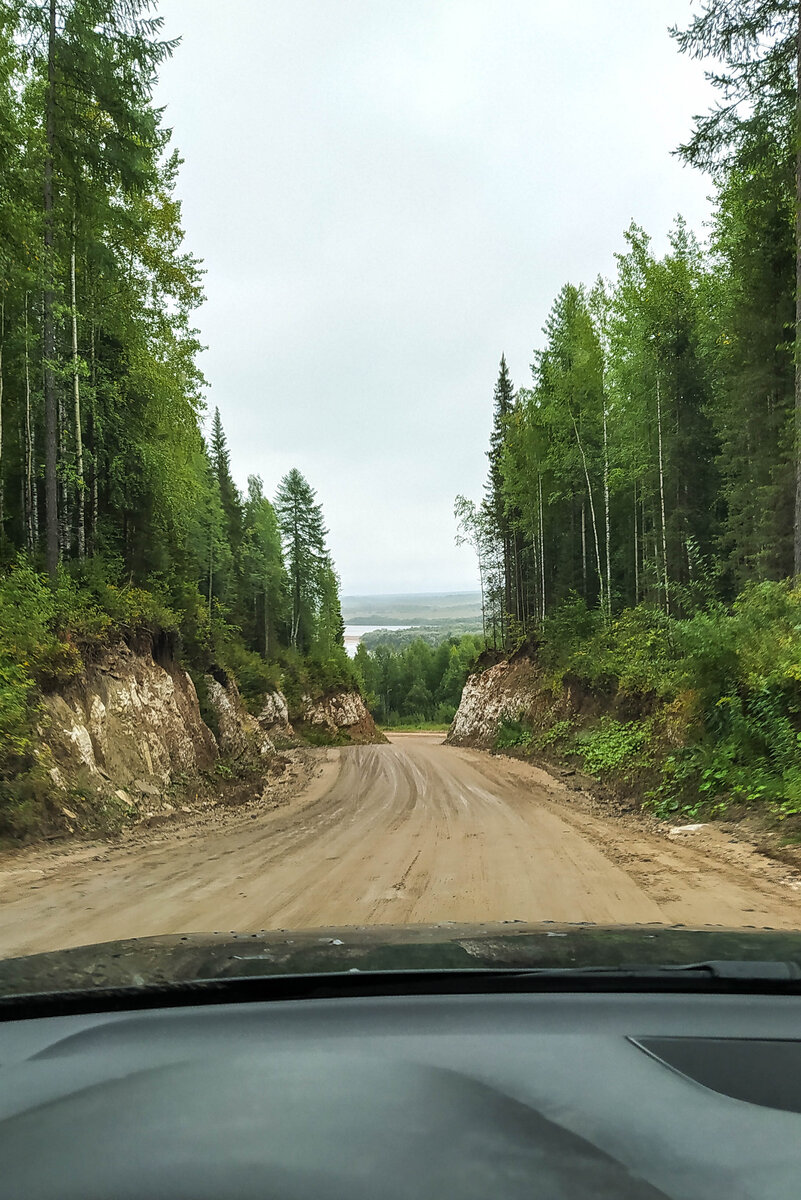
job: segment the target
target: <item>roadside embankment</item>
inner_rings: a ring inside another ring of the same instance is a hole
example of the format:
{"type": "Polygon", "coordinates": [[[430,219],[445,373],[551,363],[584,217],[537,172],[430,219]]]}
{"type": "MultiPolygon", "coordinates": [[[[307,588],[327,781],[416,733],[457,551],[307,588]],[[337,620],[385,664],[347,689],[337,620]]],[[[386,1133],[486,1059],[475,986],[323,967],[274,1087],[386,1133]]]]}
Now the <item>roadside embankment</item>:
{"type": "Polygon", "coordinates": [[[304,695],[296,728],[290,717],[290,707],[281,690],[266,693],[256,713],[247,710],[232,673],[217,666],[193,678],[177,659],[169,639],[151,637],[132,647],[122,640],[95,650],[68,680],[32,696],[36,714],[24,771],[13,777],[0,811],[0,835],[16,840],[52,839],[67,835],[105,836],[133,827],[159,825],[189,813],[217,806],[261,801],[269,807],[305,772],[303,744],[384,742],[358,693],[342,689],[315,699],[304,695]]]}
{"type": "MultiPolygon", "coordinates": [[[[672,834],[697,829],[710,820],[729,836],[748,839],[758,850],[793,867],[801,866],[801,818],[794,776],[779,759],[786,741],[801,741],[762,681],[745,682],[711,702],[701,686],[652,687],[633,686],[622,674],[603,670],[584,653],[596,675],[554,665],[547,646],[529,648],[500,662],[489,659],[467,681],[446,741],[451,745],[490,750],[545,765],[567,780],[569,787],[590,791],[606,812],[642,810],[672,834]],[[787,736],[759,746],[743,719],[738,730],[730,720],[730,711],[755,712],[761,699],[764,729],[787,726],[787,736]]],[[[684,668],[685,675],[702,669],[693,662],[684,668]]]]}

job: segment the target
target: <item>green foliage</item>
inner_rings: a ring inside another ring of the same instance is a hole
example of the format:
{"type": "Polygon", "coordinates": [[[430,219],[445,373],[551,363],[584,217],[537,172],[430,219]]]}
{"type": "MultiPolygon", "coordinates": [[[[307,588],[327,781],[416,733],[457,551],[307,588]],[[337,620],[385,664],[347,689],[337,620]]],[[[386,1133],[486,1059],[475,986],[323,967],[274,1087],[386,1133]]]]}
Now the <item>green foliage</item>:
{"type": "Polygon", "coordinates": [[[617,772],[629,765],[642,749],[648,739],[648,729],[641,724],[634,722],[622,723],[610,718],[606,718],[594,729],[583,731],[577,734],[575,740],[576,751],[582,759],[585,768],[591,775],[602,775],[609,772],[617,772]]]}
{"type": "MultiPolygon", "coordinates": [[[[789,583],[765,582],[748,586],[730,607],[717,602],[683,620],[643,606],[625,611],[608,626],[573,600],[560,608],[545,625],[542,657],[557,684],[569,677],[602,694],[605,704],[638,708],[645,716],[635,721],[605,717],[598,726],[576,734],[575,747],[590,774],[626,773],[637,766],[657,771],[658,777],[646,800],[662,817],[678,812],[691,816],[741,803],[763,803],[781,818],[801,813],[801,590],[789,583]]],[[[562,726],[553,725],[544,737],[563,738],[562,726]]]]}
{"type": "Polygon", "coordinates": [[[517,720],[504,716],[499,723],[498,729],[494,741],[494,749],[499,750],[514,748],[529,749],[532,745],[534,737],[531,727],[521,720],[517,720]]]}
{"type": "Polygon", "coordinates": [[[431,646],[424,638],[418,638],[398,649],[382,643],[371,651],[360,642],[352,666],[371,712],[379,724],[393,726],[406,722],[419,725],[429,722],[450,723],[456,712],[467,675],[471,672],[484,645],[484,639],[477,635],[465,635],[460,638],[446,638],[437,646],[431,646]]]}
{"type": "Polygon", "coordinates": [[[574,721],[569,718],[564,718],[554,722],[538,734],[534,744],[539,749],[543,750],[566,741],[571,735],[574,728],[574,721]]]}

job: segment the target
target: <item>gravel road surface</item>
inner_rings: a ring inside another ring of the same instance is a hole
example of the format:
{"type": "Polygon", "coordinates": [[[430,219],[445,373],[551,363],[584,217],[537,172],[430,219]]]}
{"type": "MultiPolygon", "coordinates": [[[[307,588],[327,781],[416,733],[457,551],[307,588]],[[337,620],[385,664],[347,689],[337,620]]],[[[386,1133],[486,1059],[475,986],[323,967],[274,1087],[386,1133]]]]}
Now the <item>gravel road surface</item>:
{"type": "Polygon", "coordinates": [[[0,955],[23,954],[119,938],[174,933],[440,921],[537,920],[801,927],[801,883],[790,869],[765,858],[745,844],[732,843],[716,826],[665,837],[637,818],[605,815],[562,781],[528,764],[441,744],[441,735],[394,735],[390,745],[318,751],[312,780],[300,793],[278,807],[217,810],[213,821],[189,820],[174,827],[145,831],[118,842],[28,849],[0,860],[0,955]]]}

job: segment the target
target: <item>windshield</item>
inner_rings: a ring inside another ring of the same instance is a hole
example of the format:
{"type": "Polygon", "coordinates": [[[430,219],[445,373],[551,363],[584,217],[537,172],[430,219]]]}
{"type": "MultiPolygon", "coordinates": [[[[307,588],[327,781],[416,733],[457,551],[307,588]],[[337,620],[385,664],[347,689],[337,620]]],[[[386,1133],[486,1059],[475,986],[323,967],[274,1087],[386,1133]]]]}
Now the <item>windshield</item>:
{"type": "MultiPolygon", "coordinates": [[[[788,931],[801,929],[801,498],[799,304],[797,6],[670,1],[526,3],[214,0],[10,0],[0,17],[0,960],[130,939],[205,937],[314,930],[336,949],[356,926],[372,947],[416,926],[459,925],[459,957],[483,926],[519,921],[557,939],[577,923],[606,929],[606,942],[570,941],[573,965],[657,960],[609,929],[650,926],[788,931]]],[[[745,958],[792,959],[785,942],[749,940],[745,958]]],[[[724,959],[672,939],[664,957],[724,959]]],[[[42,979],[69,981],[69,966],[54,958],[42,979]]]]}

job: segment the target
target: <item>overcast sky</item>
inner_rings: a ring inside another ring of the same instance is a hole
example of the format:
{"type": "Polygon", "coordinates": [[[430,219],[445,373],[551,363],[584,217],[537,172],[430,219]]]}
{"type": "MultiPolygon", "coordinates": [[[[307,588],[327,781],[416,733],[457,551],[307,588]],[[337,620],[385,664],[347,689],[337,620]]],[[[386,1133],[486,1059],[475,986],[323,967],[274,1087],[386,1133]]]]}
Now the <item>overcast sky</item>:
{"type": "Polygon", "coordinates": [[[453,499],[459,491],[479,499],[485,475],[493,389],[503,350],[516,386],[530,383],[530,363],[552,300],[565,281],[586,282],[611,273],[624,228],[635,218],[660,247],[677,211],[699,232],[708,214],[709,180],[679,163],[669,152],[688,134],[692,115],[711,103],[701,66],[678,55],[666,26],[686,23],[693,6],[684,0],[160,0],[166,35],[183,41],[162,74],[157,97],[185,161],[179,186],[188,246],[205,260],[207,301],[198,315],[210,410],[219,405],[239,485],[258,472],[271,496],[281,475],[296,465],[319,492],[345,594],[475,588],[478,579],[470,551],[454,547],[453,499]]]}

